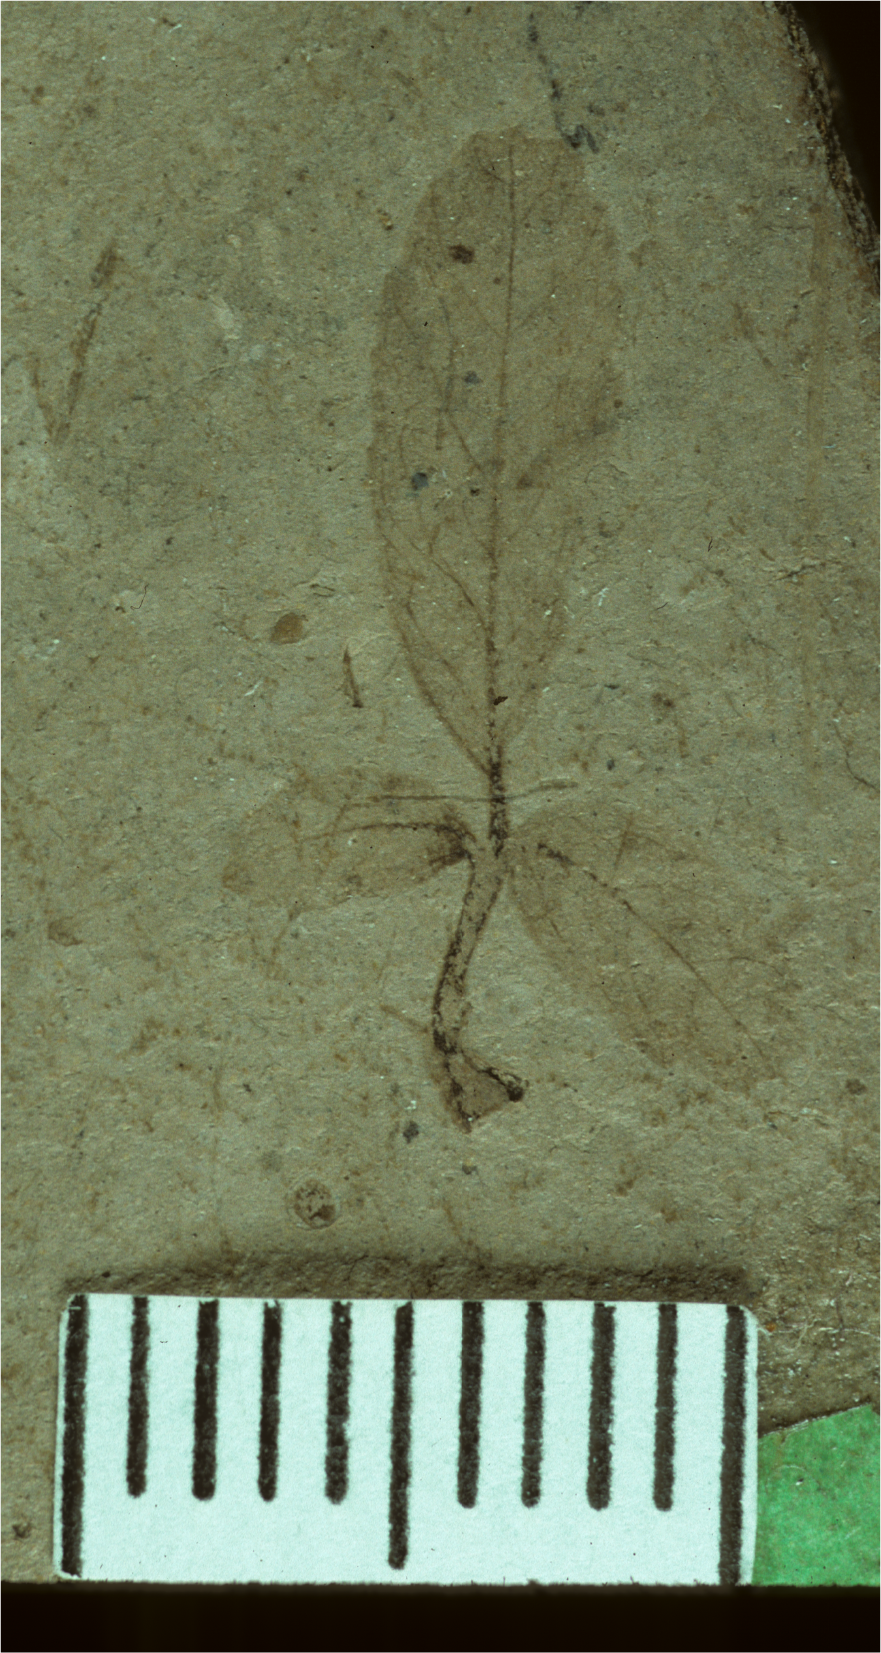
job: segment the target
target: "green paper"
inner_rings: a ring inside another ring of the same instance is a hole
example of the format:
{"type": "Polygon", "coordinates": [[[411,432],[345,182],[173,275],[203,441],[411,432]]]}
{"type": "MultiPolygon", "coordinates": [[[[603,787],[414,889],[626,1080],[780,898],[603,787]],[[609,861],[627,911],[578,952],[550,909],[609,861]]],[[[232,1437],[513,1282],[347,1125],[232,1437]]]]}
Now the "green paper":
{"type": "Polygon", "coordinates": [[[765,1436],[759,1443],[758,1474],[758,1518],[753,1585],[840,1586],[879,1585],[879,1417],[869,1406],[862,1406],[849,1411],[809,1421],[765,1436]]]}

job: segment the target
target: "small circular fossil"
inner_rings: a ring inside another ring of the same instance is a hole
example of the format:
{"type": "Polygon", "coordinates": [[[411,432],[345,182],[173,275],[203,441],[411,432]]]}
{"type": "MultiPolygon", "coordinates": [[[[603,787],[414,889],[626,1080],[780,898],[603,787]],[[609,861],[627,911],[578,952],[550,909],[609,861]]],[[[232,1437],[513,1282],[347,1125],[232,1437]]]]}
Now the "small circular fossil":
{"type": "Polygon", "coordinates": [[[309,1180],[299,1186],[293,1196],[293,1207],[297,1217],[308,1227],[318,1229],[328,1227],[336,1221],[338,1214],[338,1204],[333,1194],[327,1185],[317,1180],[309,1180]]]}

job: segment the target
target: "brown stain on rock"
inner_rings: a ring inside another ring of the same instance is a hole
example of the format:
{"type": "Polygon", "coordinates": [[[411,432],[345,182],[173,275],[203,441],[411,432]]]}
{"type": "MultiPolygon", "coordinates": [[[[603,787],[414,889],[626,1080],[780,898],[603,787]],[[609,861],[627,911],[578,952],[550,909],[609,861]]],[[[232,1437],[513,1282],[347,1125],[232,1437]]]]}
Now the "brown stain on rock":
{"type": "Polygon", "coordinates": [[[303,617],[294,611],[290,611],[281,615],[276,621],[270,633],[269,641],[274,644],[292,644],[297,642],[302,638],[305,628],[305,622],[303,617]]]}
{"type": "MultiPolygon", "coordinates": [[[[88,353],[105,301],[110,291],[119,259],[114,245],[110,242],[104,249],[89,279],[95,296],[68,345],[72,362],[66,384],[56,397],[51,397],[41,381],[39,361],[32,364],[31,374],[36,398],[43,415],[49,437],[58,446],[62,445],[69,433],[74,412],[82,390],[88,353]]],[[[86,112],[95,112],[87,105],[86,112]]]]}
{"type": "Polygon", "coordinates": [[[53,942],[64,947],[70,947],[82,945],[82,941],[76,934],[73,921],[67,918],[59,918],[49,922],[47,928],[48,939],[53,942]]]}

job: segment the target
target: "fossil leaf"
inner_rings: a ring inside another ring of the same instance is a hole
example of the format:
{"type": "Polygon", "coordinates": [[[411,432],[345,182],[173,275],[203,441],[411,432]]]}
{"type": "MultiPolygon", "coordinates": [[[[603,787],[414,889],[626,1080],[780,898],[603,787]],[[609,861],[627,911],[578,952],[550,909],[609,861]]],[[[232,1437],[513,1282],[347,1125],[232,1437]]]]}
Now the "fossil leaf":
{"type": "Polygon", "coordinates": [[[769,894],[761,901],[729,870],[714,863],[695,842],[663,822],[651,823],[616,802],[591,806],[583,817],[551,808],[537,813],[516,833],[511,845],[512,889],[528,931],[551,960],[597,1011],[609,1014],[623,1036],[654,1061],[667,1066],[679,1061],[708,1069],[723,1088],[739,1089],[778,1070],[792,1036],[792,1007],[796,994],[785,943],[786,925],[769,894]]]}
{"type": "Polygon", "coordinates": [[[354,897],[385,896],[422,884],[468,855],[469,832],[450,806],[438,802],[426,785],[388,775],[368,791],[362,778],[359,796],[351,798],[351,777],[340,774],[328,782],[303,780],[286,788],[252,813],[236,836],[232,856],[222,875],[223,887],[255,904],[296,906],[304,910],[334,907],[354,897]]]}
{"type": "Polygon", "coordinates": [[[417,210],[406,256],[386,277],[373,368],[374,436],[370,464],[392,613],[420,689],[470,757],[489,776],[503,740],[521,729],[562,633],[564,584],[578,513],[599,442],[612,422],[619,298],[611,233],[587,182],[582,157],[559,141],[537,141],[518,131],[472,137],[450,169],[429,189],[417,210]]]}

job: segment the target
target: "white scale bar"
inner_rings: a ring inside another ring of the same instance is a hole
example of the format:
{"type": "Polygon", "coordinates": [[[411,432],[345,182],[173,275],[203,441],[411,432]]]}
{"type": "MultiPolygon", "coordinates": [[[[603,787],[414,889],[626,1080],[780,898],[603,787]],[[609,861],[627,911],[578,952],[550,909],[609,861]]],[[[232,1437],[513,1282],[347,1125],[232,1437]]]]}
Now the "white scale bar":
{"type": "Polygon", "coordinates": [[[747,1583],[751,1577],[756,1515],[756,1325],[749,1312],[723,1305],[561,1302],[359,1301],[212,1299],[86,1295],[71,1299],[61,1324],[54,1558],[60,1575],[97,1580],[314,1583],[747,1583]]]}

